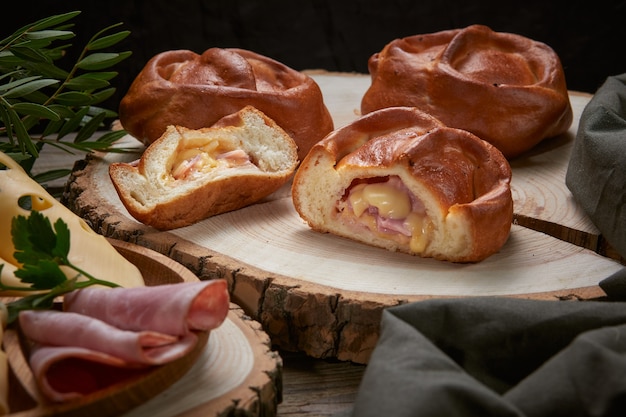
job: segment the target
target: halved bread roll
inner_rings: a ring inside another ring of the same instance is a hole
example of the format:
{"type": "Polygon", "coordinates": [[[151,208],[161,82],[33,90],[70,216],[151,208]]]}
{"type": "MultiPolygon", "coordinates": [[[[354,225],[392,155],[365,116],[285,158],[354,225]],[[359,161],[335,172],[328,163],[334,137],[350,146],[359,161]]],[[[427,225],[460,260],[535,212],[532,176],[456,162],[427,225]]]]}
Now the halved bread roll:
{"type": "Polygon", "coordinates": [[[447,127],[436,119],[414,108],[396,107],[375,111],[332,133],[312,148],[295,175],[292,187],[293,202],[297,211],[313,230],[330,233],[389,250],[456,262],[474,262],[482,260],[499,250],[507,240],[511,228],[513,205],[510,187],[511,171],[509,163],[498,149],[467,131],[447,127]]]}
{"type": "Polygon", "coordinates": [[[275,191],[290,179],[298,163],[297,148],[292,138],[270,118],[255,108],[248,106],[234,114],[224,117],[213,126],[197,130],[176,126],[169,126],[164,134],[147,148],[139,160],[132,163],[112,163],[109,168],[109,173],[114,186],[123,204],[134,218],[145,224],[164,230],[190,225],[208,217],[245,207],[260,200],[275,191]]]}

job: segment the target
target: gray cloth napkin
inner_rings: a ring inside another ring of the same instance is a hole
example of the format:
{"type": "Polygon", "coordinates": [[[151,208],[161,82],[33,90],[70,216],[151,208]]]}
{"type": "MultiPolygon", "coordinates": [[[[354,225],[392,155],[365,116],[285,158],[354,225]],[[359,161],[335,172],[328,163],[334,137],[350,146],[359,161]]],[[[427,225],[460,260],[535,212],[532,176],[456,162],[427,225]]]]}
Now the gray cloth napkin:
{"type": "Polygon", "coordinates": [[[582,112],[576,137],[566,176],[566,184],[577,201],[610,244],[624,257],[626,257],[626,74],[608,77],[604,84],[600,87],[582,112]]]}
{"type": "Polygon", "coordinates": [[[353,416],[448,416],[527,416],[623,416],[626,409],[626,304],[617,302],[563,302],[491,297],[430,300],[390,308],[384,311],[381,326],[381,336],[364,374],[353,411],[353,416]]]}

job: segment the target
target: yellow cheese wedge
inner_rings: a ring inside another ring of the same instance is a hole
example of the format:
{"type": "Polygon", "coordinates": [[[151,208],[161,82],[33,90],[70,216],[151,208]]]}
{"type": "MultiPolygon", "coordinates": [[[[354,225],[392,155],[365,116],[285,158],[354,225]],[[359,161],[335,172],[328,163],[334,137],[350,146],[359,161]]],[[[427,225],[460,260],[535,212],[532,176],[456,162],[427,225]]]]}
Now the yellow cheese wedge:
{"type": "MultiPolygon", "coordinates": [[[[29,176],[14,160],[0,151],[0,168],[3,164],[6,168],[0,170],[0,264],[5,263],[2,272],[2,281],[8,285],[13,285],[18,278],[12,277],[14,269],[19,266],[13,255],[15,251],[12,241],[11,230],[12,219],[17,215],[30,216],[30,210],[21,203],[28,199],[33,209],[41,212],[53,223],[61,217],[70,229],[70,245],[69,260],[75,265],[88,272],[99,279],[116,283],[124,287],[133,287],[145,285],[142,275],[136,266],[127,260],[107,241],[105,237],[96,233],[87,225],[85,221],[55,199],[40,185],[29,176]]],[[[75,272],[69,270],[66,274],[68,278],[74,276],[75,272]]]]}

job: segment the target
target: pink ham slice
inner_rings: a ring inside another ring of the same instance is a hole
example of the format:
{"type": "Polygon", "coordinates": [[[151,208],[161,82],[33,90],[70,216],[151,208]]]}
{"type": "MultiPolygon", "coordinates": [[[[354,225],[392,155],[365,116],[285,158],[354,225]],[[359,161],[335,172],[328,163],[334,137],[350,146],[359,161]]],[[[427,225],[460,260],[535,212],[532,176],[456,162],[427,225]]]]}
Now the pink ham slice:
{"type": "Polygon", "coordinates": [[[22,311],[19,316],[19,323],[23,333],[29,340],[41,345],[79,347],[92,350],[111,355],[130,365],[158,365],[170,362],[183,356],[193,349],[197,341],[196,335],[191,332],[183,336],[177,336],[151,331],[134,331],[122,330],[97,319],[76,313],[47,310],[35,311],[22,311]]]}
{"type": "Polygon", "coordinates": [[[42,394],[52,402],[61,402],[77,399],[131,378],[141,376],[151,368],[144,366],[136,366],[114,356],[104,353],[79,347],[55,346],[44,346],[36,345],[32,350],[29,362],[35,379],[42,394]]]}
{"type": "Polygon", "coordinates": [[[64,299],[64,311],[79,313],[99,319],[121,329],[137,331],[144,330],[151,330],[172,335],[185,335],[191,330],[207,331],[217,327],[223,322],[229,310],[229,296],[226,280],[207,281],[129,288],[113,288],[109,289],[90,287],[67,294],[64,299]]]}
{"type": "Polygon", "coordinates": [[[184,355],[195,346],[197,339],[195,331],[209,331],[220,326],[228,314],[230,301],[226,281],[215,280],[133,288],[85,288],[66,295],[64,299],[64,311],[25,311],[20,313],[19,320],[24,335],[35,343],[29,361],[40,390],[51,401],[65,401],[86,395],[143,372],[150,366],[166,363],[184,355]]]}

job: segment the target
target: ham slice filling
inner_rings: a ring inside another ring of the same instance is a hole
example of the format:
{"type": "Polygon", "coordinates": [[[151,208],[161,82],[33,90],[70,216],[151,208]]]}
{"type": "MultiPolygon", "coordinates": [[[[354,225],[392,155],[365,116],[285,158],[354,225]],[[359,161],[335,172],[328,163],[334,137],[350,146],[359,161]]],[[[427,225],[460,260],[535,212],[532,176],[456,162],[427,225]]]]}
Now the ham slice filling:
{"type": "Polygon", "coordinates": [[[243,149],[227,149],[217,140],[212,140],[202,146],[195,147],[195,142],[191,140],[186,140],[177,154],[171,169],[171,175],[176,180],[186,180],[192,178],[194,174],[206,172],[206,171],[219,168],[246,167],[256,168],[249,155],[243,149]]]}
{"type": "Polygon", "coordinates": [[[22,332],[32,343],[30,362],[33,373],[42,393],[52,401],[59,402],[74,399],[143,373],[151,367],[171,362],[189,353],[197,345],[197,331],[209,331],[220,326],[227,316],[229,309],[229,296],[225,280],[216,280],[147,287],[105,289],[92,287],[75,291],[65,296],[64,311],[24,311],[20,313],[19,320],[22,332]]]}
{"type": "Polygon", "coordinates": [[[354,180],[337,205],[338,214],[344,221],[357,227],[364,227],[381,237],[393,239],[402,244],[409,243],[412,251],[416,253],[423,252],[429,241],[429,236],[433,227],[427,216],[425,206],[406,186],[399,177],[395,176],[354,180]]]}

